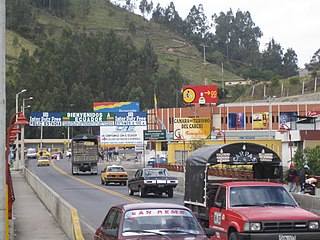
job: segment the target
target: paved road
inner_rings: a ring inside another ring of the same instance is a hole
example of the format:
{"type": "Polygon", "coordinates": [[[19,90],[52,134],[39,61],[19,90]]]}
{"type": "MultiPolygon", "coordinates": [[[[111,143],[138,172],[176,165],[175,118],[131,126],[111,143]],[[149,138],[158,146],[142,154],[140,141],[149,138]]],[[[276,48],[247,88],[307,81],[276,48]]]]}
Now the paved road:
{"type": "MultiPolygon", "coordinates": [[[[100,172],[106,165],[111,163],[98,163],[99,175],[82,174],[73,176],[70,171],[71,165],[67,159],[63,159],[59,161],[54,161],[54,164],[48,167],[37,167],[36,160],[28,160],[28,169],[34,173],[51,188],[74,207],[77,209],[79,217],[80,217],[84,234],[86,239],[91,239],[90,236],[101,223],[107,212],[111,206],[122,203],[143,202],[165,202],[183,204],[183,195],[175,193],[173,198],[161,197],[149,197],[141,199],[137,195],[133,196],[129,196],[127,187],[114,184],[107,186],[101,185],[100,176],[100,172]]],[[[139,163],[129,164],[122,162],[126,167],[130,166],[134,168],[139,167],[139,163]]]]}

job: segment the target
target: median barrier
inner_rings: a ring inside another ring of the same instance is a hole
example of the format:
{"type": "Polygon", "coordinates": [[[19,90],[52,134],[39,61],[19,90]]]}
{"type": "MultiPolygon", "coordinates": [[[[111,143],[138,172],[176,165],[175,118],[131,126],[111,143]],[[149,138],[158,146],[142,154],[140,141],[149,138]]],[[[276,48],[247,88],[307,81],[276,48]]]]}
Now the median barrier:
{"type": "Polygon", "coordinates": [[[76,209],[62,198],[47,185],[31,172],[28,169],[24,168],[23,173],[28,183],[36,193],[39,198],[51,213],[57,222],[63,230],[70,240],[82,240],[84,239],[82,235],[79,221],[76,209]]]}

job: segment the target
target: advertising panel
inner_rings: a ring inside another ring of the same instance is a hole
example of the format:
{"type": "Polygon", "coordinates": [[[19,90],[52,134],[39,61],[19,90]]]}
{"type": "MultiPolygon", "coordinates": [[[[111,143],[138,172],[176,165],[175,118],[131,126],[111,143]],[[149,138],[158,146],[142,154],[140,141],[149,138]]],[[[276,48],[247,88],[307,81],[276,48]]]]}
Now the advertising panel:
{"type": "Polygon", "coordinates": [[[183,100],[185,104],[197,104],[195,103],[202,104],[217,104],[218,102],[218,94],[217,85],[200,85],[198,86],[183,86],[183,100]]]}
{"type": "Polygon", "coordinates": [[[98,113],[90,112],[65,112],[67,113],[62,113],[62,126],[107,126],[114,125],[114,121],[115,117],[114,118],[114,113],[102,113],[96,112],[98,113]]]}
{"type": "Polygon", "coordinates": [[[143,131],[147,129],[147,126],[103,126],[101,127],[100,128],[100,142],[102,146],[105,145],[120,145],[124,144],[131,145],[142,145],[143,143],[143,131]]]}
{"type": "Polygon", "coordinates": [[[144,139],[145,141],[154,140],[164,140],[168,139],[166,137],[166,131],[164,130],[145,130],[144,133],[144,139]]]}
{"type": "Polygon", "coordinates": [[[119,113],[114,113],[114,117],[115,117],[114,121],[114,125],[119,126],[146,126],[147,124],[147,113],[145,112],[117,112],[119,113]]]}
{"type": "Polygon", "coordinates": [[[48,127],[62,126],[62,116],[60,112],[32,112],[30,113],[29,126],[50,126],[48,127]]]}
{"type": "Polygon", "coordinates": [[[96,112],[138,112],[140,111],[140,107],[139,102],[97,102],[93,103],[93,111],[96,112]]]}
{"type": "Polygon", "coordinates": [[[281,124],[285,124],[292,121],[294,121],[297,119],[293,116],[297,116],[298,115],[297,112],[280,112],[280,119],[279,124],[281,127],[281,124]]]}
{"type": "Polygon", "coordinates": [[[209,139],[210,137],[210,129],[211,123],[210,118],[174,118],[174,140],[183,140],[204,139],[209,139]]]}
{"type": "Polygon", "coordinates": [[[253,128],[258,129],[264,129],[268,128],[269,118],[269,114],[268,112],[265,112],[261,113],[257,113],[253,114],[253,128]]]}
{"type": "Polygon", "coordinates": [[[228,124],[229,128],[240,129],[244,128],[244,113],[229,113],[228,116],[228,124]]]}

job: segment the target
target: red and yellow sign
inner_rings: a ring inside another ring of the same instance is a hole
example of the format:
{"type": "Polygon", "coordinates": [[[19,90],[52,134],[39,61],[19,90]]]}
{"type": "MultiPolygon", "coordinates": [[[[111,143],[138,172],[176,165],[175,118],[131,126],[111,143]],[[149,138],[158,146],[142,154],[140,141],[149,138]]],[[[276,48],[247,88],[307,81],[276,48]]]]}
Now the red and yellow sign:
{"type": "Polygon", "coordinates": [[[183,89],[183,100],[185,104],[213,104],[211,103],[217,104],[218,102],[218,97],[217,86],[215,85],[201,85],[197,86],[184,86],[183,89]]]}

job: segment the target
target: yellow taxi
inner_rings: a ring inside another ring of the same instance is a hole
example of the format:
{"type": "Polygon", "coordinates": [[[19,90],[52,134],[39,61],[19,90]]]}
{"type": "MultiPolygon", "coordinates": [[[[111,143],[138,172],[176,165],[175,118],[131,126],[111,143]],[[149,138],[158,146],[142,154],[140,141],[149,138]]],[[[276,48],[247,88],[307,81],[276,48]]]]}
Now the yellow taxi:
{"type": "Polygon", "coordinates": [[[107,185],[110,183],[118,183],[125,186],[127,185],[128,175],[124,168],[121,166],[116,165],[112,165],[104,168],[105,169],[101,171],[101,184],[107,185]]]}
{"type": "Polygon", "coordinates": [[[49,166],[50,162],[49,161],[49,157],[45,156],[40,156],[37,161],[37,165],[38,167],[43,166],[49,166]]]}
{"type": "Polygon", "coordinates": [[[51,158],[51,153],[44,149],[40,149],[37,153],[37,155],[38,159],[39,157],[43,156],[51,158]]]}

